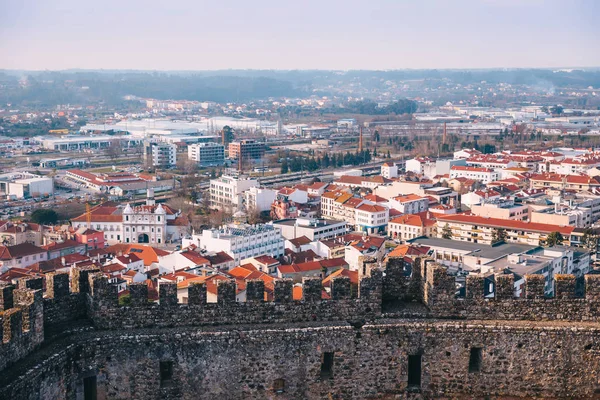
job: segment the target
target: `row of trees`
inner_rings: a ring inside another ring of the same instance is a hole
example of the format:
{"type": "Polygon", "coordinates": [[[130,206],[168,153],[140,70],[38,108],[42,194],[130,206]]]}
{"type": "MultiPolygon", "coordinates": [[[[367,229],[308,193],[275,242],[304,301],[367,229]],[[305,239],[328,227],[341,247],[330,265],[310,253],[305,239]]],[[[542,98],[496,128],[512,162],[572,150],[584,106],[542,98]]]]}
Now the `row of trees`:
{"type": "Polygon", "coordinates": [[[314,157],[295,157],[290,160],[284,159],[281,164],[281,173],[284,174],[289,172],[310,171],[315,171],[319,169],[334,167],[341,167],[345,165],[359,165],[367,163],[371,161],[373,157],[383,156],[389,158],[391,157],[389,150],[386,155],[378,154],[376,147],[372,152],[369,150],[365,150],[361,152],[351,153],[351,152],[334,154],[314,157]]]}

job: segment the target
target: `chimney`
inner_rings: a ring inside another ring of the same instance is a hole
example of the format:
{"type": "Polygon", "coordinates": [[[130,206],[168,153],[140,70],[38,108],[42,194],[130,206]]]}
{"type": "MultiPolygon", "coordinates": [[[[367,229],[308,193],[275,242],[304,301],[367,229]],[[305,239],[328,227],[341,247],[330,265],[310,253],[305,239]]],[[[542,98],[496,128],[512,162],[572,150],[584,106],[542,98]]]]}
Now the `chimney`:
{"type": "Polygon", "coordinates": [[[361,125],[359,135],[359,152],[362,152],[363,150],[363,129],[361,125]]]}
{"type": "Polygon", "coordinates": [[[442,143],[445,144],[446,144],[447,138],[447,124],[448,123],[444,122],[443,133],[443,138],[442,143]]]}

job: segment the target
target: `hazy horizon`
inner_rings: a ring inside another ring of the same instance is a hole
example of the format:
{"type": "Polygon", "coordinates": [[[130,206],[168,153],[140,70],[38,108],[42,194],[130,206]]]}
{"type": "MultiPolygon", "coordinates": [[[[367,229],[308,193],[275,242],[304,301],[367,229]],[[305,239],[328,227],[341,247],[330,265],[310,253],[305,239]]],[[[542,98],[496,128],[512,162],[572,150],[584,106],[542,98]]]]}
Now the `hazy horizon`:
{"type": "Polygon", "coordinates": [[[231,70],[323,70],[346,71],[352,70],[489,69],[523,69],[598,68],[600,64],[600,28],[594,20],[600,13],[600,3],[593,0],[576,0],[567,3],[554,0],[465,0],[450,2],[431,0],[422,2],[381,0],[368,2],[355,0],[341,1],[307,1],[290,4],[270,0],[205,2],[182,1],[168,4],[154,0],[108,1],[88,4],[69,0],[48,2],[0,0],[0,50],[5,56],[0,61],[0,69],[36,71],[85,70],[117,70],[181,72],[231,70]]]}

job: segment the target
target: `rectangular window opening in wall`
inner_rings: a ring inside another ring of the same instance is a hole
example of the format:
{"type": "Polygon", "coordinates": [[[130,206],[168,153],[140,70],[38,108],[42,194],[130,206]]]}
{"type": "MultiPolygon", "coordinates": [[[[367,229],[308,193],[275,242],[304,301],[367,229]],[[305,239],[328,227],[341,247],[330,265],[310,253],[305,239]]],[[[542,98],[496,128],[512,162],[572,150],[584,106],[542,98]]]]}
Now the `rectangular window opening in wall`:
{"type": "Polygon", "coordinates": [[[421,388],[421,378],[422,358],[421,354],[417,354],[413,355],[408,355],[408,387],[421,388]]]}
{"type": "Polygon", "coordinates": [[[320,374],[320,378],[325,379],[332,379],[333,377],[333,368],[334,356],[334,352],[324,352],[322,356],[322,360],[320,374]]]}
{"type": "Polygon", "coordinates": [[[160,361],[160,386],[163,387],[168,386],[172,383],[173,373],[173,361],[160,361]]]}
{"type": "Polygon", "coordinates": [[[96,376],[91,376],[83,379],[84,396],[84,400],[96,400],[97,398],[97,380],[96,376]]]}
{"type": "Polygon", "coordinates": [[[473,347],[470,349],[469,368],[469,373],[480,372],[482,367],[482,348],[477,347],[473,347]]]}

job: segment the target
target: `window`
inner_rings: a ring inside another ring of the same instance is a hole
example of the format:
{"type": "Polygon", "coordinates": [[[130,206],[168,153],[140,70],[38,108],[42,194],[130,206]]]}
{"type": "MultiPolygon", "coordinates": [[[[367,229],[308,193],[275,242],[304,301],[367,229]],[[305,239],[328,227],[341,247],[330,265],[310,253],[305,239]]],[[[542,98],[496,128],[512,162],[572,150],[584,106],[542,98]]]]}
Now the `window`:
{"type": "Polygon", "coordinates": [[[96,376],[91,376],[83,379],[84,393],[84,400],[96,400],[97,398],[97,383],[96,376]]]}
{"type": "Polygon", "coordinates": [[[408,355],[408,386],[418,388],[421,386],[421,368],[422,358],[421,354],[417,354],[413,355],[408,355]]]}
{"type": "Polygon", "coordinates": [[[333,370],[334,352],[325,352],[322,356],[322,360],[320,374],[320,378],[325,379],[329,379],[333,378],[333,370]]]}
{"type": "Polygon", "coordinates": [[[159,370],[160,368],[160,386],[163,387],[168,386],[172,383],[173,373],[173,361],[160,361],[159,370]]]}
{"type": "Polygon", "coordinates": [[[469,368],[469,373],[479,372],[481,371],[482,363],[482,348],[474,347],[470,349],[469,368]]]}

